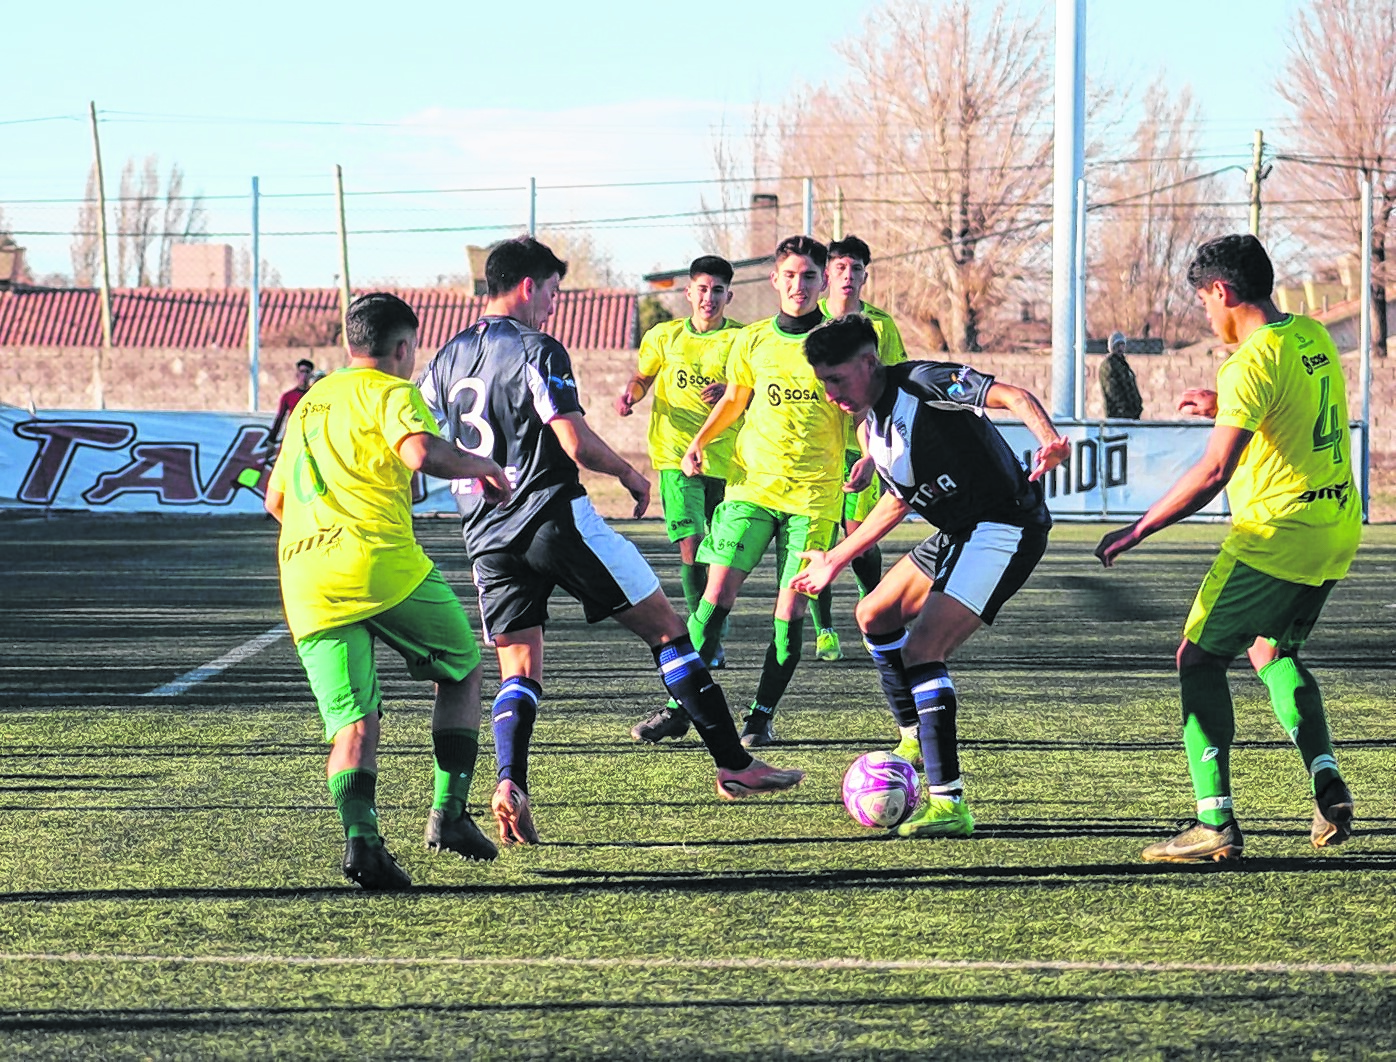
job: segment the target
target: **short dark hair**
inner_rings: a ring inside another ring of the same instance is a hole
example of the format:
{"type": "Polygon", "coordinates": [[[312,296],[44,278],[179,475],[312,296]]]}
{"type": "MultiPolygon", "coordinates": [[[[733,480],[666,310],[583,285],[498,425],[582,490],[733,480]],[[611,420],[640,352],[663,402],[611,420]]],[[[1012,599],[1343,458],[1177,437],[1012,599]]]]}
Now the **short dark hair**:
{"type": "Polygon", "coordinates": [[[776,247],[774,258],[777,265],[785,256],[798,255],[810,258],[822,269],[827,266],[828,250],[824,245],[809,236],[799,235],[785,238],[776,247]]]}
{"type": "Polygon", "coordinates": [[[382,358],[390,355],[400,334],[405,331],[416,332],[419,327],[418,317],[409,305],[397,296],[381,291],[360,296],[351,303],[346,313],[345,324],[346,340],[351,351],[367,354],[375,358],[382,358]]]}
{"type": "Polygon", "coordinates": [[[314,371],[314,364],[310,359],[302,358],[295,363],[295,368],[299,370],[303,369],[307,371],[314,371]]]}
{"type": "Polygon", "coordinates": [[[501,243],[492,250],[487,259],[485,267],[487,294],[492,298],[513,290],[526,278],[542,283],[555,274],[561,279],[567,275],[567,264],[556,256],[550,248],[530,236],[522,236],[501,243]]]}
{"type": "Polygon", "coordinates": [[[870,345],[876,350],[878,342],[878,337],[872,322],[861,313],[852,313],[825,321],[806,335],[803,347],[806,358],[812,367],[839,365],[852,360],[866,347],[870,345]]]}
{"type": "Polygon", "coordinates": [[[863,240],[856,236],[850,235],[831,243],[828,248],[828,255],[830,259],[843,257],[858,260],[866,267],[871,263],[871,252],[869,247],[863,240]]]}
{"type": "Polygon", "coordinates": [[[734,276],[733,266],[724,258],[714,255],[706,255],[693,259],[688,270],[690,279],[696,278],[699,274],[705,274],[722,280],[730,286],[734,276]]]}
{"type": "Polygon", "coordinates": [[[1198,249],[1187,273],[1188,284],[1195,290],[1203,290],[1219,279],[1229,285],[1242,302],[1252,303],[1271,298],[1274,286],[1274,270],[1270,259],[1261,242],[1253,235],[1247,233],[1222,236],[1203,243],[1198,249]]]}

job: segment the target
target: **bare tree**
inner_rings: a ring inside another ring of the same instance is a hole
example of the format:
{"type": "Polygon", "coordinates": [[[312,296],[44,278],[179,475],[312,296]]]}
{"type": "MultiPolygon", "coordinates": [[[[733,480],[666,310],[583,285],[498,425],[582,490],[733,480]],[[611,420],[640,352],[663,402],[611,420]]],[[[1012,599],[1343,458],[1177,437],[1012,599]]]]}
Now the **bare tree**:
{"type": "Polygon", "coordinates": [[[801,94],[783,111],[780,127],[782,196],[798,196],[797,178],[817,174],[826,190],[816,208],[817,228],[829,228],[832,184],[840,190],[845,227],[868,240],[875,254],[873,281],[876,301],[899,313],[908,330],[928,344],[959,352],[978,351],[989,334],[995,310],[1002,304],[1050,222],[1052,79],[1051,40],[1041,21],[1021,19],[1000,0],[990,11],[967,0],[915,0],[889,3],[870,15],[863,35],[840,49],[846,66],[843,81],[801,94]]]}
{"type": "Polygon", "coordinates": [[[765,109],[757,106],[745,134],[748,147],[739,145],[737,136],[724,118],[713,132],[712,151],[717,183],[713,195],[700,195],[700,206],[704,212],[695,225],[695,235],[704,253],[716,254],[733,261],[749,258],[752,244],[749,222],[750,201],[761,175],[768,168],[763,151],[772,139],[771,117],[765,109]]]}
{"type": "Polygon", "coordinates": [[[1370,177],[1374,191],[1372,320],[1373,352],[1386,355],[1388,331],[1386,321],[1387,244],[1396,207],[1396,63],[1396,0],[1315,0],[1295,14],[1288,61],[1275,87],[1292,109],[1292,149],[1278,156],[1285,164],[1281,186],[1293,194],[1291,227],[1318,249],[1335,254],[1355,251],[1361,245],[1360,187],[1363,177],[1370,177]]]}
{"type": "Polygon", "coordinates": [[[627,286],[627,280],[615,265],[611,252],[598,244],[593,233],[580,229],[556,229],[538,232],[537,238],[569,265],[564,284],[567,289],[600,288],[627,286]]]}
{"type": "Polygon", "coordinates": [[[135,158],[129,159],[123,169],[116,212],[117,260],[117,286],[150,287],[149,252],[157,238],[156,225],[159,197],[159,181],[156,156],[150,155],[138,173],[135,158]]]}
{"type": "Polygon", "coordinates": [[[1219,229],[1223,211],[1215,205],[1221,193],[1219,177],[1202,169],[1194,132],[1201,116],[1187,87],[1171,98],[1162,74],[1147,88],[1142,102],[1145,116],[1134,131],[1128,158],[1110,164],[1093,183],[1094,202],[1090,226],[1087,319],[1098,333],[1119,329],[1133,336],[1154,336],[1168,343],[1206,328],[1196,301],[1181,281],[1196,245],[1219,229]]]}
{"type": "Polygon", "coordinates": [[[207,217],[202,195],[187,196],[183,194],[184,174],[178,163],[173,163],[170,169],[164,196],[163,224],[159,236],[158,285],[166,288],[171,281],[170,262],[172,245],[177,242],[190,242],[200,239],[207,230],[207,217]]]}
{"type": "Polygon", "coordinates": [[[79,209],[70,249],[74,284],[79,287],[95,287],[100,263],[100,250],[98,232],[98,213],[95,164],[89,170],[83,202],[79,209]]]}

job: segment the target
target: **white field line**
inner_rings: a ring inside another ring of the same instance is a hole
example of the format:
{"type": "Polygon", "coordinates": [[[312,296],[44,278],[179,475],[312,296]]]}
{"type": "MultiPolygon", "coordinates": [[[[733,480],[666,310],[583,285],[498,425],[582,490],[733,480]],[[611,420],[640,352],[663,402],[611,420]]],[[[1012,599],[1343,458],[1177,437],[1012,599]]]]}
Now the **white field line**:
{"type": "Polygon", "coordinates": [[[288,634],[287,626],[281,624],[253,638],[213,661],[187,672],[150,692],[147,696],[156,697],[169,697],[178,696],[194,686],[249,658],[288,634]]]}
{"type": "Polygon", "coordinates": [[[1396,963],[1309,963],[1267,962],[1244,964],[1176,962],[1143,962],[1020,960],[988,961],[960,960],[876,960],[837,958],[811,960],[746,958],[683,959],[635,957],[629,958],[502,957],[494,958],[440,957],[224,955],[207,956],[71,953],[0,953],[0,962],[184,964],[189,965],[235,966],[274,965],[316,967],[576,968],[584,969],[765,970],[857,971],[1038,972],[1086,972],[1147,974],[1192,973],[1233,974],[1396,975],[1396,963]]]}

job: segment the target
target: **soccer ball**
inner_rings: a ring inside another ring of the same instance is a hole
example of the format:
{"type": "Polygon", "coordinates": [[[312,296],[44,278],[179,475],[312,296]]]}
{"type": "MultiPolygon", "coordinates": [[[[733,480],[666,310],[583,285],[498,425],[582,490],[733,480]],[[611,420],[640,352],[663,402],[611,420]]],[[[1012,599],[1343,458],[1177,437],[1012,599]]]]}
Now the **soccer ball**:
{"type": "Polygon", "coordinates": [[[852,818],[863,826],[889,828],[899,824],[914,811],[919,801],[916,770],[910,762],[890,752],[874,751],[859,757],[845,773],[842,788],[843,802],[852,818]]]}

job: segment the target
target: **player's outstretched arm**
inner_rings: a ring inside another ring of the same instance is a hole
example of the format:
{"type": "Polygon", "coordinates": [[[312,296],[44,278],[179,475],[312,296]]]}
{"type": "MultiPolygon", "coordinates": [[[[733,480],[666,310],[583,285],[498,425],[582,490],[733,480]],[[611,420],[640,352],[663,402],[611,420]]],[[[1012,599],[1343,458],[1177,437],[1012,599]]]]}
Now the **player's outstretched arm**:
{"type": "Polygon", "coordinates": [[[1254,432],[1231,426],[1218,426],[1213,429],[1203,456],[1197,463],[1185,472],[1178,482],[1135,523],[1104,535],[1094,552],[1106,568],[1112,567],[1116,557],[1137,545],[1151,535],[1200,510],[1218,495],[1230,479],[1254,432]]]}
{"type": "Polygon", "coordinates": [[[1176,407],[1180,412],[1210,419],[1215,419],[1217,411],[1217,392],[1209,389],[1195,389],[1186,389],[1180,397],[1176,407]]]}
{"type": "Polygon", "coordinates": [[[1041,445],[1037,452],[1028,479],[1034,481],[1055,468],[1070,455],[1070,440],[1059,434],[1041,403],[1035,395],[1020,387],[995,382],[986,394],[985,403],[987,408],[1005,409],[1017,416],[1033,433],[1041,445]]]}
{"type": "Polygon", "coordinates": [[[397,453],[407,468],[442,479],[475,479],[481,483],[486,500],[495,504],[506,504],[512,493],[512,488],[502,468],[490,459],[463,451],[439,436],[423,432],[406,435],[397,445],[397,453]]]}
{"type": "Polygon", "coordinates": [[[634,405],[639,402],[646,396],[655,377],[638,374],[631,378],[618,395],[616,400],[615,407],[617,414],[622,417],[627,417],[632,414],[634,405]]]}
{"type": "Polygon", "coordinates": [[[867,517],[854,531],[828,552],[810,551],[800,554],[810,563],[793,579],[791,587],[800,593],[816,596],[834,581],[842,571],[871,546],[879,541],[903,520],[910,511],[910,506],[889,492],[884,493],[867,517]]]}
{"type": "Polygon", "coordinates": [[[635,502],[634,517],[640,518],[648,507],[651,489],[648,479],[612,450],[610,446],[592,430],[581,413],[565,413],[547,422],[563,449],[577,464],[592,471],[615,476],[635,502]]]}
{"type": "Polygon", "coordinates": [[[682,471],[689,476],[702,474],[702,453],[705,446],[738,420],[749,405],[753,393],[752,388],[729,383],[721,397],[714,406],[705,422],[696,434],[682,460],[682,471]]]}

